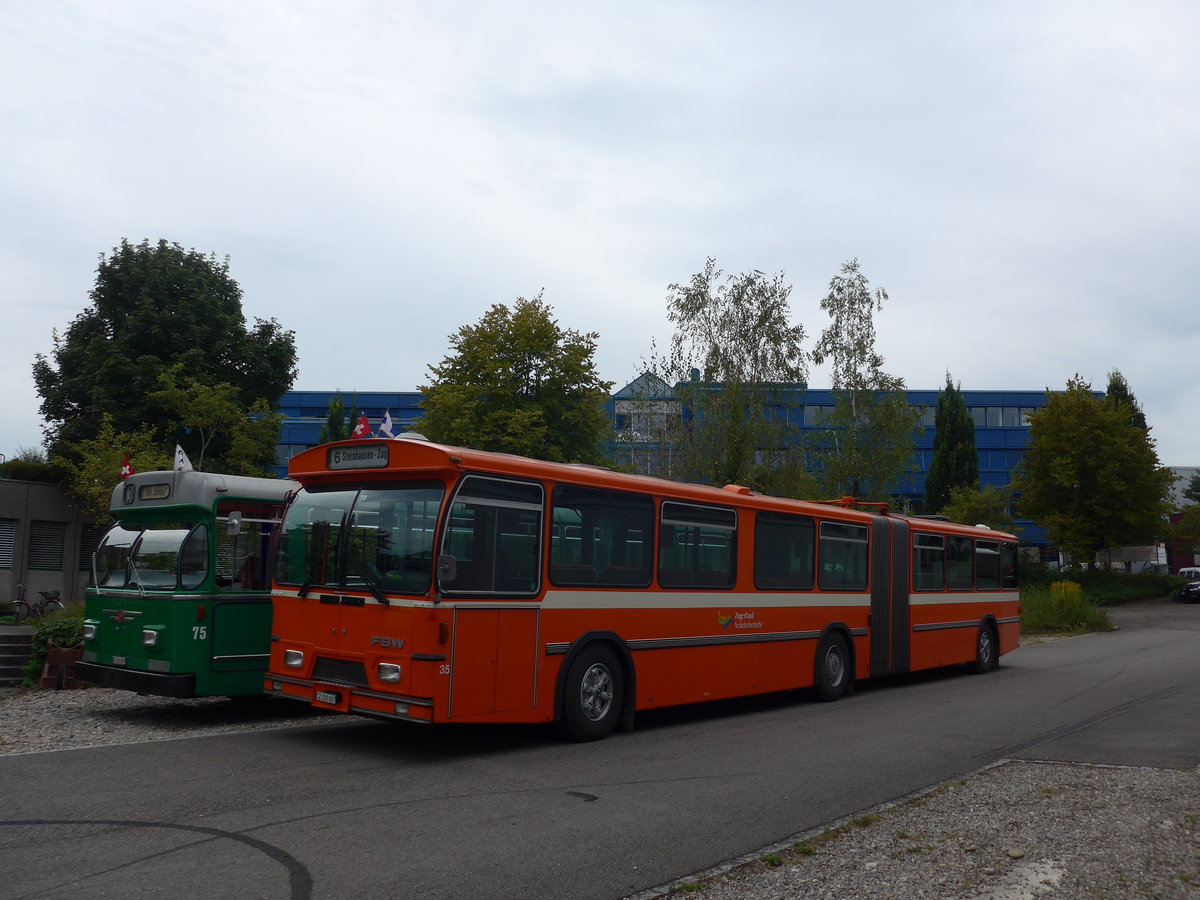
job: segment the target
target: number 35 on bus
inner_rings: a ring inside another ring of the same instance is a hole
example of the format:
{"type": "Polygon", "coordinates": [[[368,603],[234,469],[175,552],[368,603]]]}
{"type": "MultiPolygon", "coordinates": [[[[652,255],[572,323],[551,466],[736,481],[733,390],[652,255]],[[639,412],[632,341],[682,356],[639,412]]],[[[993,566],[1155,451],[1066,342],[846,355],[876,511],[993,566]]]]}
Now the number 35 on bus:
{"type": "Polygon", "coordinates": [[[1015,537],[983,528],[764,496],[734,485],[720,489],[402,439],[325,444],[293,457],[288,474],[302,485],[288,506],[275,550],[273,631],[265,691],[331,710],[423,723],[558,722],[574,740],[601,739],[619,725],[631,729],[635,711],[809,686],[821,700],[837,700],[858,679],[963,663],[985,673],[1020,642],[1015,537]]]}

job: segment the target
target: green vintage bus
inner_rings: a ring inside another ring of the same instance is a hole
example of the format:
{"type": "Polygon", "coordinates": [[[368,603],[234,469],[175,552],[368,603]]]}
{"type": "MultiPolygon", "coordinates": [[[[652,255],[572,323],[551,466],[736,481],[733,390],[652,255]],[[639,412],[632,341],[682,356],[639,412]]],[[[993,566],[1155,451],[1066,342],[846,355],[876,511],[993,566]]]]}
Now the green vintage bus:
{"type": "Polygon", "coordinates": [[[83,660],[75,665],[76,677],[95,685],[169,697],[260,695],[268,656],[272,613],[269,572],[270,542],[280,520],[287,493],[298,485],[289,480],[245,477],[192,471],[150,471],[131,475],[115,488],[110,508],[116,522],[98,544],[86,593],[83,660]]]}

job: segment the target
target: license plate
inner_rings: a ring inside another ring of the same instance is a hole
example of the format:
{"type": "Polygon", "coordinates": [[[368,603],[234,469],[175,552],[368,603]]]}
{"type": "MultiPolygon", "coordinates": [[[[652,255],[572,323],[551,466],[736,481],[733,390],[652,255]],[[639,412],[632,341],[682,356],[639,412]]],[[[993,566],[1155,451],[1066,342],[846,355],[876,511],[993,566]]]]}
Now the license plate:
{"type": "Polygon", "coordinates": [[[341,700],[339,693],[328,691],[317,691],[315,697],[318,702],[334,705],[338,704],[341,700]]]}
{"type": "Polygon", "coordinates": [[[112,665],[119,666],[126,666],[126,657],[114,655],[112,658],[112,665]]]}

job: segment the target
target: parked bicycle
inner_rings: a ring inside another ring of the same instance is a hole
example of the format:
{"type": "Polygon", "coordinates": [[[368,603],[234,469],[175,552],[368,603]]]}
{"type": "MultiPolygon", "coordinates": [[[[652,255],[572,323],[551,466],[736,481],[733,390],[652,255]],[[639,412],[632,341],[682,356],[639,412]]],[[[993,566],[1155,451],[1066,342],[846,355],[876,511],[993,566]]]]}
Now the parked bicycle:
{"type": "Polygon", "coordinates": [[[40,591],[41,600],[32,602],[27,601],[25,587],[18,583],[17,598],[14,604],[16,622],[24,618],[42,618],[65,607],[59,590],[40,591]]]}

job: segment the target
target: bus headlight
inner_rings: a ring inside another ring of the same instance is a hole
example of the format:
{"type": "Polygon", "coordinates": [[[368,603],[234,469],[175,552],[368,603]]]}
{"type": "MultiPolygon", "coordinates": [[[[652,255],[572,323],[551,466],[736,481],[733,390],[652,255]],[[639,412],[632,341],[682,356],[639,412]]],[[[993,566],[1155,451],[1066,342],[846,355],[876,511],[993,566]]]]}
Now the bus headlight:
{"type": "Polygon", "coordinates": [[[96,623],[88,622],[84,622],[82,630],[82,640],[94,640],[96,636],[96,632],[97,628],[96,623]]]}
{"type": "Polygon", "coordinates": [[[385,683],[399,683],[401,678],[401,666],[394,664],[384,663],[380,663],[377,669],[379,680],[385,683]]]}
{"type": "Polygon", "coordinates": [[[157,646],[158,640],[158,633],[156,630],[146,629],[142,631],[142,644],[147,647],[153,647],[157,646]]]}
{"type": "Polygon", "coordinates": [[[302,668],[304,661],[304,655],[302,651],[296,650],[284,650],[284,665],[293,668],[302,668]]]}

